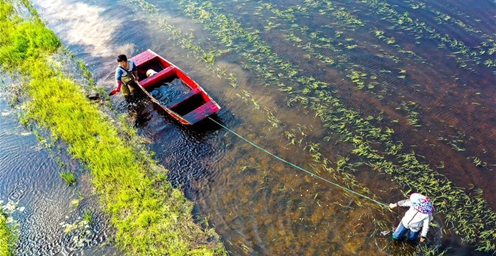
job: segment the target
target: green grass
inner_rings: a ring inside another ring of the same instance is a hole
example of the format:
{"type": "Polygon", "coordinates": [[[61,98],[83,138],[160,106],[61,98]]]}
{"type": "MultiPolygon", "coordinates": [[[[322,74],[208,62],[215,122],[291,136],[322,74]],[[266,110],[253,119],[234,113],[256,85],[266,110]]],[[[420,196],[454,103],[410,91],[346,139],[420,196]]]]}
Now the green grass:
{"type": "Polygon", "coordinates": [[[50,130],[53,137],[65,141],[68,145],[68,150],[73,157],[85,163],[93,176],[93,184],[101,199],[104,209],[110,216],[117,233],[116,240],[119,247],[125,252],[130,255],[226,255],[224,247],[218,240],[214,230],[204,230],[192,220],[192,203],[186,200],[181,191],[173,188],[166,178],[165,170],[157,166],[143,153],[139,153],[127,142],[119,136],[119,131],[109,118],[86,99],[80,85],[62,75],[60,71],[53,68],[46,57],[59,51],[61,44],[57,37],[37,18],[29,21],[22,20],[13,13],[12,8],[6,1],[0,1],[0,62],[4,69],[19,73],[25,78],[25,90],[30,100],[26,104],[26,116],[22,119],[34,122],[50,130]]]}
{"type": "MultiPolygon", "coordinates": [[[[7,218],[0,206],[0,255],[13,255],[13,250],[15,242],[13,240],[13,236],[14,236],[12,231],[7,223],[7,218]]],[[[3,1],[0,7],[0,33],[7,29],[3,26],[7,24],[6,19],[13,10],[11,5],[5,4],[3,1]]],[[[5,45],[8,41],[2,36],[0,39],[0,44],[5,45]]]]}
{"type": "Polygon", "coordinates": [[[13,254],[15,247],[16,235],[12,232],[11,227],[8,225],[7,220],[7,215],[5,214],[0,205],[0,255],[8,256],[13,255],[13,254]]]}

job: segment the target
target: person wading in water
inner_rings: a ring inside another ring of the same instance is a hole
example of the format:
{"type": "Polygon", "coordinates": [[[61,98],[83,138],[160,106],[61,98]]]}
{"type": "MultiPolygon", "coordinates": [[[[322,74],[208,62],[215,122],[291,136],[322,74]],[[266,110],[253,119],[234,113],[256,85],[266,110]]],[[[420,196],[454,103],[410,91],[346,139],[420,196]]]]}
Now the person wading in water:
{"type": "Polygon", "coordinates": [[[420,234],[420,241],[421,243],[425,242],[426,238],[429,228],[429,224],[432,219],[432,216],[434,209],[433,205],[429,198],[419,193],[412,193],[409,199],[404,200],[394,203],[389,204],[389,208],[393,209],[399,206],[404,207],[409,207],[408,211],[405,214],[392,236],[394,240],[401,240],[408,231],[407,239],[410,241],[414,241],[420,234]]]}
{"type": "Polygon", "coordinates": [[[138,75],[137,68],[135,64],[132,60],[128,60],[126,55],[122,54],[117,57],[118,66],[116,69],[115,79],[116,81],[116,89],[109,93],[110,97],[118,92],[122,92],[126,99],[128,100],[134,96],[134,92],[137,87],[138,79],[138,75]]]}

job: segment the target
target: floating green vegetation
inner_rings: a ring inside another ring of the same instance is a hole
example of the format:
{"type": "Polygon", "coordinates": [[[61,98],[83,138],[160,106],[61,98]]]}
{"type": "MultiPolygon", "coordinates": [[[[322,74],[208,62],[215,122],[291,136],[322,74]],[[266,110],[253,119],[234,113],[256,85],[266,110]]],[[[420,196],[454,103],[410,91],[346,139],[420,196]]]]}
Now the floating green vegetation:
{"type": "MultiPolygon", "coordinates": [[[[180,1],[188,14],[202,22],[205,27],[224,41],[238,40],[235,49],[239,51],[248,62],[248,66],[263,76],[267,84],[273,84],[278,86],[280,90],[287,93],[289,105],[299,103],[307,108],[312,109],[330,131],[341,134],[343,140],[352,142],[356,149],[353,152],[375,170],[389,174],[401,184],[430,194],[434,198],[439,198],[439,212],[445,214],[456,231],[462,236],[463,240],[477,245],[478,249],[487,251],[491,250],[496,232],[492,230],[496,223],[496,217],[482,198],[472,198],[462,189],[455,186],[442,175],[432,171],[428,165],[420,162],[417,155],[413,152],[407,153],[401,151],[402,142],[394,142],[392,135],[394,131],[373,126],[369,121],[362,118],[358,112],[348,109],[330,92],[322,89],[328,87],[327,83],[308,77],[300,76],[298,70],[282,60],[252,32],[247,29],[240,29],[240,24],[229,16],[221,13],[219,8],[213,7],[213,3],[209,2],[180,1]],[[306,88],[299,90],[280,81],[283,77],[293,79],[306,88]],[[477,236],[471,231],[475,225],[480,230],[484,230],[484,236],[477,236]],[[379,143],[385,151],[381,152],[371,146],[379,143]],[[462,207],[465,202],[470,202],[468,206],[462,207]],[[279,66],[280,70],[274,70],[274,66],[279,66]],[[318,97],[307,97],[312,94],[318,97]],[[460,209],[453,213],[452,209],[460,209]],[[226,29],[232,26],[236,29],[226,29]],[[223,28],[220,34],[219,26],[223,28]],[[354,139],[358,137],[363,139],[354,139]]],[[[416,113],[411,116],[411,123],[417,125],[416,113]]],[[[293,141],[292,136],[288,136],[293,141]]]]}
{"type": "MultiPolygon", "coordinates": [[[[323,169],[332,173],[332,169],[352,170],[357,166],[366,164],[378,171],[390,174],[395,179],[406,187],[429,193],[434,198],[438,198],[439,212],[446,214],[449,220],[448,225],[454,228],[464,241],[475,244],[479,250],[493,251],[495,232],[491,230],[495,225],[496,217],[481,197],[473,198],[464,190],[453,185],[446,177],[431,170],[429,165],[422,163],[414,152],[404,152],[403,142],[393,140],[394,130],[388,127],[382,128],[372,126],[373,117],[362,118],[359,113],[346,107],[329,91],[323,89],[331,87],[325,82],[319,81],[312,77],[301,76],[299,68],[280,59],[260,38],[260,31],[243,28],[236,20],[225,14],[220,13],[221,8],[215,7],[212,2],[180,1],[187,14],[199,20],[210,31],[218,37],[220,42],[229,50],[239,51],[244,58],[242,65],[247,69],[253,70],[263,78],[266,85],[277,85],[281,91],[286,93],[288,106],[299,104],[316,112],[315,116],[321,119],[330,132],[340,135],[342,140],[352,143],[355,148],[351,153],[357,155],[349,165],[342,161],[335,167],[329,165],[330,161],[319,154],[318,146],[311,142],[305,143],[296,136],[297,132],[286,131],[282,134],[292,145],[299,144],[309,150],[316,162],[323,161],[323,169]],[[483,236],[475,236],[471,230],[475,225],[478,230],[484,230],[483,236]],[[300,90],[285,81],[298,81],[304,88],[300,90]],[[462,205],[468,201],[470,205],[466,208],[462,205]],[[458,213],[452,213],[452,209],[458,209],[458,213]],[[419,179],[423,185],[417,186],[419,179]],[[381,149],[376,149],[379,144],[381,149]]],[[[409,113],[411,125],[418,125],[418,116],[416,103],[409,103],[399,108],[409,113]]],[[[165,22],[167,28],[182,42],[181,46],[187,49],[192,43],[190,38],[180,36],[181,32],[165,22]]],[[[246,91],[238,96],[260,110],[266,109],[251,98],[250,93],[246,91]]],[[[230,77],[235,83],[235,76],[216,69],[219,74],[230,77]]],[[[404,53],[414,57],[419,56],[410,51],[400,49],[399,53],[404,53]]],[[[303,42],[293,31],[290,37],[296,42],[303,42]]],[[[304,1],[312,8],[319,5],[317,1],[304,1]]],[[[266,4],[259,10],[273,8],[273,5],[266,4]]],[[[305,44],[301,49],[311,49],[312,44],[305,44]]],[[[329,44],[332,40],[319,38],[322,42],[329,44]]],[[[353,179],[352,174],[337,175],[353,179]]],[[[271,19],[271,26],[281,26],[271,19]]],[[[293,8],[291,12],[298,10],[308,10],[305,8],[293,8]]],[[[406,71],[401,70],[398,76],[405,76],[406,71]]],[[[202,52],[201,48],[194,47],[196,53],[202,52]]],[[[269,110],[267,114],[278,120],[269,110]]],[[[376,75],[370,75],[371,79],[377,79],[376,75]]],[[[315,33],[309,36],[318,38],[315,33]]],[[[277,121],[276,126],[284,125],[277,121]]],[[[302,27],[301,32],[309,29],[302,27]]],[[[140,4],[147,2],[139,0],[140,4]]],[[[364,77],[370,76],[364,72],[364,77]]]]}
{"type": "Polygon", "coordinates": [[[85,221],[89,224],[91,224],[93,221],[93,214],[90,209],[85,209],[83,212],[83,220],[85,221]]]}
{"type": "MultiPolygon", "coordinates": [[[[8,217],[5,213],[0,204],[0,255],[10,256],[15,254],[14,253],[17,241],[17,236],[16,236],[12,226],[8,223],[8,217]]],[[[0,10],[1,13],[4,10],[0,10]]]]}
{"type": "Polygon", "coordinates": [[[70,186],[76,184],[76,178],[73,172],[69,171],[64,171],[59,173],[62,179],[66,182],[66,184],[70,186]]]}
{"type": "Polygon", "coordinates": [[[409,124],[415,127],[421,127],[419,116],[419,113],[417,109],[419,108],[417,103],[411,101],[409,102],[402,102],[401,105],[401,109],[405,111],[406,111],[407,114],[406,114],[408,121],[409,124]]]}
{"type": "MultiPolygon", "coordinates": [[[[439,47],[449,49],[456,57],[455,59],[459,65],[459,67],[467,69],[471,71],[475,71],[473,67],[477,65],[490,68],[494,71],[496,67],[495,65],[487,66],[482,65],[493,58],[490,56],[495,52],[496,46],[491,35],[483,35],[482,37],[488,38],[490,40],[482,42],[480,46],[474,47],[469,47],[462,41],[451,37],[447,34],[437,31],[425,22],[412,18],[408,12],[401,13],[395,10],[393,6],[384,1],[376,0],[361,0],[359,1],[373,8],[377,14],[381,16],[385,20],[393,24],[390,28],[391,30],[398,29],[406,31],[418,39],[421,38],[432,39],[439,42],[439,47]]],[[[439,17],[438,21],[447,21],[451,19],[451,17],[437,10],[435,11],[439,17]]],[[[462,27],[466,27],[463,23],[454,21],[462,27]]]]}
{"type": "Polygon", "coordinates": [[[186,200],[180,190],[174,188],[167,180],[165,170],[148,158],[146,152],[138,152],[119,136],[119,132],[111,120],[85,98],[80,85],[65,77],[47,61],[46,56],[54,53],[60,48],[60,42],[53,32],[47,29],[39,18],[28,21],[24,21],[14,14],[11,5],[4,1],[0,1],[0,27],[2,34],[0,41],[0,62],[4,69],[22,74],[25,85],[25,90],[31,99],[24,106],[26,113],[23,119],[29,122],[33,121],[50,130],[53,140],[62,140],[67,143],[69,153],[87,166],[93,176],[93,184],[117,232],[116,241],[123,251],[130,255],[222,255],[226,253],[215,232],[210,229],[204,230],[192,220],[192,203],[186,200]]]}
{"type": "MultiPolygon", "coordinates": [[[[451,9],[451,12],[456,15],[451,15],[446,14],[432,6],[427,6],[427,4],[422,2],[417,2],[408,0],[404,2],[410,3],[410,7],[414,10],[418,9],[422,9],[423,11],[427,11],[435,15],[435,19],[438,24],[443,24],[448,23],[452,26],[464,32],[476,34],[483,38],[488,40],[481,42],[479,46],[472,48],[479,48],[486,47],[492,43],[494,43],[494,39],[489,35],[485,34],[479,29],[473,27],[469,24],[479,23],[479,18],[474,18],[467,14],[455,9],[451,9]],[[455,16],[462,17],[466,20],[465,22],[455,17],[455,16]]],[[[490,51],[488,55],[493,55],[490,51]]]]}
{"type": "MultiPolygon", "coordinates": [[[[316,2],[317,7],[310,7],[305,9],[317,8],[321,10],[325,9],[327,13],[331,13],[336,17],[336,21],[330,22],[332,26],[327,23],[320,28],[309,28],[298,24],[298,20],[290,20],[290,28],[286,28],[277,22],[281,36],[292,42],[298,47],[309,53],[308,58],[315,58],[331,68],[339,68],[346,72],[346,76],[350,78],[356,85],[358,89],[367,89],[379,98],[383,98],[383,96],[375,92],[376,87],[383,91],[387,89],[387,79],[381,79],[382,84],[378,83],[378,78],[382,77],[383,70],[379,73],[369,69],[367,71],[360,65],[354,64],[351,59],[348,51],[357,48],[364,48],[357,41],[350,38],[338,39],[343,36],[344,31],[336,31],[336,36],[332,39],[328,38],[321,30],[334,30],[341,25],[338,23],[343,20],[338,17],[344,17],[349,15],[340,15],[335,13],[335,9],[328,0],[324,3],[316,2]],[[335,54],[333,56],[325,55],[321,53],[324,52],[335,54]],[[368,77],[370,79],[362,79],[368,77]]],[[[385,49],[376,49],[381,52],[382,61],[386,66],[388,62],[400,63],[400,58],[389,53],[385,49]]],[[[411,51],[403,50],[398,45],[394,45],[397,49],[398,53],[404,53],[411,57],[413,57],[423,63],[426,61],[411,51]]],[[[281,19],[280,22],[284,22],[284,17],[279,15],[279,10],[272,5],[266,5],[266,9],[281,19]]],[[[383,36],[384,32],[376,29],[370,32],[390,43],[395,39],[383,36]]],[[[353,31],[363,26],[349,26],[351,31],[353,31]]],[[[406,77],[404,73],[400,73],[396,78],[403,79],[406,77]]],[[[294,10],[300,11],[305,8],[294,8],[294,10]]],[[[344,22],[348,24],[354,24],[358,22],[344,22]]],[[[344,8],[340,8],[339,12],[343,12],[344,8]]],[[[384,71],[392,73],[389,69],[384,71]]],[[[299,17],[304,13],[300,12],[299,17]]],[[[260,19],[267,19],[265,16],[260,19]]],[[[274,19],[274,22],[278,21],[274,19]]]]}
{"type": "MultiPolygon", "coordinates": [[[[383,94],[387,93],[387,86],[390,78],[384,76],[392,73],[392,71],[382,69],[378,75],[368,68],[367,72],[361,65],[353,64],[344,49],[351,49],[355,48],[356,44],[346,45],[340,42],[334,42],[319,31],[311,31],[308,27],[298,25],[301,21],[292,18],[288,20],[284,16],[280,15],[281,11],[272,4],[267,4],[263,3],[261,10],[266,10],[280,18],[288,21],[291,26],[287,30],[281,23],[275,23],[281,32],[283,37],[286,37],[300,48],[308,52],[308,58],[315,58],[319,60],[333,68],[340,67],[344,67],[348,77],[356,84],[359,89],[367,88],[380,99],[384,98],[383,94]],[[323,49],[328,49],[331,53],[343,52],[343,54],[336,56],[325,56],[318,51],[323,49]],[[381,89],[382,94],[377,94],[372,90],[379,86],[383,87],[381,89]],[[371,79],[360,79],[367,77],[371,79]],[[306,38],[315,40],[302,39],[306,38]]],[[[287,8],[300,17],[313,8],[317,8],[321,10],[325,9],[327,13],[332,13],[335,9],[330,1],[314,1],[308,8],[298,5],[287,8]]],[[[420,63],[432,65],[413,51],[402,49],[399,45],[395,44],[398,53],[404,54],[420,63]]],[[[422,114],[414,110],[413,111],[407,110],[407,114],[406,118],[412,126],[420,127],[418,117],[422,114]]],[[[400,63],[400,58],[389,54],[386,50],[378,48],[382,55],[382,62],[387,64],[387,58],[395,63],[400,63]]],[[[384,36],[384,31],[374,29],[370,32],[387,43],[388,37],[384,36]]],[[[396,77],[398,79],[407,79],[406,70],[402,69],[396,77]]],[[[265,16],[260,18],[266,20],[270,19],[272,23],[279,21],[273,17],[267,17],[265,16]]],[[[412,21],[408,14],[403,14],[403,18],[410,22],[412,21]]],[[[334,29],[336,29],[325,24],[322,28],[334,29]]],[[[297,74],[293,69],[289,77],[291,77],[297,74]]],[[[309,94],[309,89],[304,87],[303,92],[309,94]]],[[[404,109],[403,103],[395,109],[404,109]]],[[[284,88],[283,91],[290,91],[294,88],[284,88]]],[[[330,22],[335,27],[339,25],[334,22],[330,22]]],[[[262,12],[257,11],[256,14],[262,16],[262,12]]],[[[339,32],[337,37],[341,36],[344,32],[339,32]]],[[[353,41],[352,39],[346,38],[346,41],[353,41]]],[[[307,98],[301,100],[308,102],[307,98]]],[[[411,101],[410,102],[418,106],[418,104],[411,101]]],[[[403,98],[403,94],[397,96],[403,98]]],[[[279,72],[279,76],[284,75],[279,72]]],[[[391,101],[387,103],[391,106],[391,101]]]]}

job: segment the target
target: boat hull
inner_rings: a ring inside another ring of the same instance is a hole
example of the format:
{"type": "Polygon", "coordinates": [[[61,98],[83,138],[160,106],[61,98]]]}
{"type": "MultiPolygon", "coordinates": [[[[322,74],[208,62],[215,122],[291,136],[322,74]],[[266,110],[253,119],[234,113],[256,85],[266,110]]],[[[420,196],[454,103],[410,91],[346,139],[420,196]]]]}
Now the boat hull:
{"type": "Polygon", "coordinates": [[[221,108],[207,93],[203,88],[179,68],[169,61],[149,49],[131,58],[138,68],[139,86],[148,97],[157,105],[172,117],[184,125],[193,125],[218,112],[221,108]],[[166,95],[168,90],[174,97],[165,97],[167,100],[162,99],[153,94],[157,88],[162,89],[166,95]],[[152,73],[152,76],[147,77],[147,72],[152,73]]]}

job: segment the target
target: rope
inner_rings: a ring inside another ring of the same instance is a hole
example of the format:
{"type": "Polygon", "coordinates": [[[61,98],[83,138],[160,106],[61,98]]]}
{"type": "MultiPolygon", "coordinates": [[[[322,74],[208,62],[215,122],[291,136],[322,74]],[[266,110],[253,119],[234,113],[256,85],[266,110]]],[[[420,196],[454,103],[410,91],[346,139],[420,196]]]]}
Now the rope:
{"type": "Polygon", "coordinates": [[[372,198],[357,192],[338,184],[322,177],[307,170],[284,159],[272,153],[250,141],[227,127],[216,121],[210,117],[209,118],[209,119],[246,142],[256,148],[266,153],[280,161],[308,174],[313,177],[315,177],[330,184],[342,189],[343,190],[371,201],[378,204],[379,205],[384,206],[389,208],[390,207],[386,204],[382,202],[376,200],[372,198]]]}

